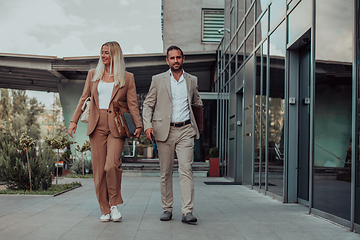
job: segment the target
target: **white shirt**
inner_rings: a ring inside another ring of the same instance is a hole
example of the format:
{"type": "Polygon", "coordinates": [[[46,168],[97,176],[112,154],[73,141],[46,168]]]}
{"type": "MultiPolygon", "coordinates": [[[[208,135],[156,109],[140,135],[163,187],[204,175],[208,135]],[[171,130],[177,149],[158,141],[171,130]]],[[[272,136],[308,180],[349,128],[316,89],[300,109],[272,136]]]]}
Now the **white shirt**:
{"type": "Polygon", "coordinates": [[[179,81],[176,81],[171,71],[170,72],[171,91],[172,95],[172,113],[171,122],[183,122],[189,119],[190,119],[190,112],[187,93],[187,89],[186,82],[184,76],[185,72],[183,70],[183,73],[180,78],[179,81]]]}
{"type": "Polygon", "coordinates": [[[99,107],[99,109],[107,109],[109,108],[110,100],[111,98],[114,85],[114,82],[110,83],[100,81],[98,85],[99,107]]]}

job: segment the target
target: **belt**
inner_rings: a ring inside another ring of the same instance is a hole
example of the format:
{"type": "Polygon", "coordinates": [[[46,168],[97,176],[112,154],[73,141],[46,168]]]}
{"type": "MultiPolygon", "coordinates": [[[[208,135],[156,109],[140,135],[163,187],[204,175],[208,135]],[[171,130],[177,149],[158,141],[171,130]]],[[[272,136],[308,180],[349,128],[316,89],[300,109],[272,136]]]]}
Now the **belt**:
{"type": "Polygon", "coordinates": [[[174,123],[172,122],[171,121],[170,126],[179,127],[181,127],[191,123],[191,120],[189,119],[183,122],[174,123]]]}

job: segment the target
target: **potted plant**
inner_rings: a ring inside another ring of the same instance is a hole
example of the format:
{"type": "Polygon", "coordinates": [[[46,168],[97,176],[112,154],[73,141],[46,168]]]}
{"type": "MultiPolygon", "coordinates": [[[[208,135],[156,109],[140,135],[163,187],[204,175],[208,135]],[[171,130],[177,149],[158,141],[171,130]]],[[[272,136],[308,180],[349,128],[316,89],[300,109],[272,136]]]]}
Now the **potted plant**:
{"type": "Polygon", "coordinates": [[[209,151],[210,160],[209,173],[209,177],[219,177],[220,175],[220,168],[219,149],[216,147],[211,147],[209,151]]]}

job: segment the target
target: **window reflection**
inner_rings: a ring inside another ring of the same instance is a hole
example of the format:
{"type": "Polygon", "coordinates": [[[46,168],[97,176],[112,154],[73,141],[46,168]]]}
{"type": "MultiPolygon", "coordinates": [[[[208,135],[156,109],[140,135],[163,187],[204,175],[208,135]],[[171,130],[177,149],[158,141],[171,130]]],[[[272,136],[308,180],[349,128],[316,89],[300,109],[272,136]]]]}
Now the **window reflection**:
{"type": "Polygon", "coordinates": [[[261,11],[265,11],[268,7],[269,3],[273,1],[271,0],[261,0],[259,1],[260,3],[260,7],[261,11]]]}
{"type": "Polygon", "coordinates": [[[244,49],[245,48],[241,47],[238,52],[237,54],[237,58],[238,70],[243,63],[244,61],[244,49]]]}
{"type": "Polygon", "coordinates": [[[285,17],[286,9],[286,0],[273,0],[270,6],[270,30],[274,29],[280,21],[282,19],[285,17]]]}
{"type": "MultiPolygon", "coordinates": [[[[255,166],[255,173],[254,178],[255,176],[254,182],[255,181],[254,185],[263,188],[265,183],[263,179],[264,175],[263,171],[264,171],[265,167],[264,146],[264,140],[266,128],[265,122],[263,117],[266,116],[266,96],[263,96],[264,92],[263,91],[263,84],[262,79],[263,81],[262,64],[262,50],[263,49],[259,48],[256,53],[256,85],[255,108],[255,114],[254,118],[255,124],[255,130],[254,134],[255,144],[254,160],[255,166]]],[[[266,74],[266,68],[265,71],[266,74]]]]}
{"type": "Polygon", "coordinates": [[[262,78],[262,89],[260,103],[261,101],[261,109],[262,107],[261,114],[261,124],[262,128],[261,130],[262,134],[261,141],[261,148],[262,152],[261,157],[263,163],[262,166],[261,173],[262,171],[261,178],[261,182],[265,183],[266,170],[265,166],[266,162],[265,156],[266,140],[266,98],[267,92],[266,88],[267,70],[267,58],[268,54],[267,50],[268,50],[267,44],[268,44],[267,40],[263,43],[262,48],[262,78]]]}
{"type": "Polygon", "coordinates": [[[288,20],[289,18],[289,27],[288,38],[289,42],[287,43],[291,43],[296,40],[307,30],[311,27],[312,11],[312,0],[302,0],[299,4],[290,14],[288,20]]]}
{"type": "Polygon", "coordinates": [[[246,41],[246,58],[251,54],[254,48],[254,31],[252,31],[246,41]]]}
{"type": "Polygon", "coordinates": [[[237,6],[237,10],[238,16],[237,14],[238,25],[240,25],[240,24],[244,18],[245,14],[245,0],[238,0],[237,6]]]}
{"type": "Polygon", "coordinates": [[[244,142],[243,165],[244,169],[243,178],[244,182],[249,184],[253,184],[253,167],[254,167],[252,159],[253,153],[252,155],[253,143],[253,135],[254,113],[253,115],[254,109],[253,89],[255,80],[254,77],[254,63],[255,59],[254,55],[249,58],[244,67],[245,69],[244,105],[244,142]]]}
{"type": "Polygon", "coordinates": [[[251,9],[246,18],[246,35],[247,35],[249,31],[250,31],[254,24],[255,12],[254,7],[255,6],[251,7],[251,9]]]}
{"type": "Polygon", "coordinates": [[[352,1],[318,0],[316,3],[317,28],[316,37],[316,65],[315,88],[315,100],[314,138],[315,142],[314,151],[314,188],[313,192],[314,200],[314,207],[321,210],[342,218],[350,220],[351,174],[351,123],[352,67],[352,11],[352,1]]]}
{"type": "Polygon", "coordinates": [[[279,27],[270,37],[270,88],[268,104],[268,125],[268,187],[269,191],[283,197],[283,173],[284,151],[284,116],[285,110],[284,87],[285,65],[285,23],[282,23],[279,27]]]}

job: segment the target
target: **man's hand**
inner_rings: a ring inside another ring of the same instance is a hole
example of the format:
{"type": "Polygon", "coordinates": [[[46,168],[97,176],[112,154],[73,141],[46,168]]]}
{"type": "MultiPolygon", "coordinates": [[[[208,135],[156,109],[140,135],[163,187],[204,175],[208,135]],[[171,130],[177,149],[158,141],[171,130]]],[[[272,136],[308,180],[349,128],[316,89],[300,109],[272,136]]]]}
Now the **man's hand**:
{"type": "Polygon", "coordinates": [[[150,136],[155,134],[154,133],[153,128],[148,128],[145,132],[147,138],[151,141],[153,141],[152,137],[150,136]]]}
{"type": "Polygon", "coordinates": [[[73,122],[71,122],[68,129],[68,134],[69,134],[71,138],[73,138],[73,134],[75,134],[77,126],[77,123],[73,122]]]}
{"type": "Polygon", "coordinates": [[[134,133],[134,137],[137,138],[139,138],[141,131],[142,128],[137,128],[134,133]]]}

